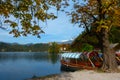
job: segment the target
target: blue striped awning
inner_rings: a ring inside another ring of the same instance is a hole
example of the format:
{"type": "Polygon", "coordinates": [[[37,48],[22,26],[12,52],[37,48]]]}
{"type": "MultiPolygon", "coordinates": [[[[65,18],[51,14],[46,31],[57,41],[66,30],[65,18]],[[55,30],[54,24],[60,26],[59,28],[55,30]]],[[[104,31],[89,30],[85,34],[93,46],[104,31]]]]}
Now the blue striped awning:
{"type": "Polygon", "coordinates": [[[63,53],[62,55],[61,53],[61,57],[66,58],[73,58],[78,59],[82,53],[63,53]]]}

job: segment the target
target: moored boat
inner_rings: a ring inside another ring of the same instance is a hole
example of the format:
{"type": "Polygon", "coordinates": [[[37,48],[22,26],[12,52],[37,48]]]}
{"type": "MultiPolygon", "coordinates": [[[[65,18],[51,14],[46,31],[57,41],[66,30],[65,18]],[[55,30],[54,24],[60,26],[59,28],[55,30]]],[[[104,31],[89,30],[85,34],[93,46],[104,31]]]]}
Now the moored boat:
{"type": "Polygon", "coordinates": [[[93,52],[86,53],[88,52],[81,53],[83,52],[79,53],[65,53],[61,54],[61,66],[66,68],[70,68],[76,70],[85,68],[83,69],[93,69],[97,67],[101,67],[102,61],[102,60],[97,52],[93,51],[93,52]]]}
{"type": "MultiPolygon", "coordinates": [[[[99,53],[95,51],[91,51],[93,52],[85,52],[81,53],[83,52],[79,53],[65,53],[61,54],[61,69],[66,70],[72,70],[75,71],[73,70],[86,69],[91,69],[89,70],[93,69],[98,68],[102,66],[103,59],[102,55],[103,57],[102,53],[99,53]]],[[[116,55],[116,59],[118,64],[120,64],[120,57],[117,53],[116,55]]]]}

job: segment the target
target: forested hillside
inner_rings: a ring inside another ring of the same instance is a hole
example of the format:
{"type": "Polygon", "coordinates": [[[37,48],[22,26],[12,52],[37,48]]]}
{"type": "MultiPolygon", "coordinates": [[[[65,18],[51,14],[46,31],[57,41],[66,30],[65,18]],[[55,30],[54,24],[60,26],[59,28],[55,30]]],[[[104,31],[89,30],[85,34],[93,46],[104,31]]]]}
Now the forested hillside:
{"type": "Polygon", "coordinates": [[[27,44],[23,45],[15,43],[11,44],[13,43],[8,43],[0,42],[0,52],[10,52],[8,51],[13,52],[18,52],[16,51],[25,52],[41,52],[48,51],[49,45],[50,44],[45,43],[31,44],[27,44]]]}

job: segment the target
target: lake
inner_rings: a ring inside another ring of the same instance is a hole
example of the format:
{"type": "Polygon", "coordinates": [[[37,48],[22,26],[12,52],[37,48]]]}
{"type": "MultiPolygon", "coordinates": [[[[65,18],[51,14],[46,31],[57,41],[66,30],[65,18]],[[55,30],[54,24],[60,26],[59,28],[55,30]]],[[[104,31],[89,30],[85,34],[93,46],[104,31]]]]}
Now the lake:
{"type": "Polygon", "coordinates": [[[61,73],[60,67],[61,65],[60,66],[59,56],[55,54],[51,55],[46,52],[0,52],[0,80],[24,80],[30,78],[32,78],[34,76],[40,77],[38,76],[44,76],[53,74],[57,74],[61,73]]]}

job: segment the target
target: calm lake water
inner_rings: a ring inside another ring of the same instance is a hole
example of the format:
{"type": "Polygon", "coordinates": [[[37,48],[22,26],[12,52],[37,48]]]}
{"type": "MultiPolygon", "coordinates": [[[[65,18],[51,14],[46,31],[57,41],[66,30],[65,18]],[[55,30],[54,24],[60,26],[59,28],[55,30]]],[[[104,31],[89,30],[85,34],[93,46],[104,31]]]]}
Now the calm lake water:
{"type": "Polygon", "coordinates": [[[39,52],[30,52],[32,53],[26,52],[0,52],[0,80],[24,80],[30,78],[32,78],[34,76],[44,76],[52,74],[57,74],[61,73],[60,67],[60,63],[58,55],[51,55],[47,53],[43,52],[45,53],[39,52]]]}

